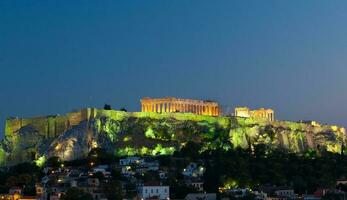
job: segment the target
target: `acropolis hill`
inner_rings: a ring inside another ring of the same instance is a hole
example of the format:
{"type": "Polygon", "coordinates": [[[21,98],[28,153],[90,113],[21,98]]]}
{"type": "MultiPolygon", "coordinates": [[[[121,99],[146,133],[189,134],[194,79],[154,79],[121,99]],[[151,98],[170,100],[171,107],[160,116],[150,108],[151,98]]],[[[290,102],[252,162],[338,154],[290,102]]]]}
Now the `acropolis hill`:
{"type": "MultiPolygon", "coordinates": [[[[346,141],[345,128],[332,125],[323,125],[315,123],[303,123],[284,121],[275,121],[267,118],[249,117],[203,115],[204,109],[197,110],[201,114],[181,112],[161,112],[128,112],[91,108],[87,108],[59,116],[50,116],[31,118],[10,118],[6,120],[5,137],[0,146],[0,157],[1,165],[11,165],[22,162],[34,160],[41,161],[52,156],[57,156],[64,160],[69,160],[81,158],[87,155],[92,148],[100,147],[118,156],[137,155],[169,155],[179,150],[188,142],[193,142],[201,144],[201,152],[219,148],[225,149],[236,148],[253,148],[253,145],[263,144],[272,148],[279,148],[291,152],[302,153],[310,149],[320,151],[328,151],[340,153],[346,141]]],[[[218,107],[215,112],[220,112],[218,107]]]]}

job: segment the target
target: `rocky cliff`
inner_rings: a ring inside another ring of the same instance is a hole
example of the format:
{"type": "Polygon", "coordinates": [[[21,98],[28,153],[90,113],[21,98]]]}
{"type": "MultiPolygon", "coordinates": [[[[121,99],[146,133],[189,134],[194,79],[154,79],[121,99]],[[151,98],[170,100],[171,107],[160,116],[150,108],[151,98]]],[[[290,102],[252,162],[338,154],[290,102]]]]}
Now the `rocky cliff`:
{"type": "Polygon", "coordinates": [[[226,149],[235,148],[248,148],[252,149],[254,145],[264,144],[272,148],[282,148],[292,152],[301,153],[310,149],[319,150],[325,150],[337,153],[341,152],[346,140],[345,128],[329,125],[322,125],[314,123],[301,123],[285,121],[279,121],[271,122],[259,119],[231,117],[217,117],[196,115],[188,113],[165,113],[161,114],[140,112],[132,113],[110,110],[84,109],[77,112],[69,113],[64,116],[54,116],[26,119],[7,119],[6,124],[5,139],[1,142],[0,151],[0,165],[10,165],[26,161],[37,160],[38,163],[49,156],[58,156],[64,160],[70,160],[85,157],[92,148],[101,147],[118,156],[133,155],[167,155],[176,152],[189,141],[202,144],[202,151],[220,148],[226,149]]]}

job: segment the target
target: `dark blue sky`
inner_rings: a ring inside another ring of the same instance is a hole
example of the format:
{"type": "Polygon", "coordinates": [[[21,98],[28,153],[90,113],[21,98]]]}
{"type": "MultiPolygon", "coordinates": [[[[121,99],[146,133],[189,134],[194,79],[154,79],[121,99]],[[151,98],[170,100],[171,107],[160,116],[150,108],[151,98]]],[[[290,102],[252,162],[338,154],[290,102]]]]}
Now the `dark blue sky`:
{"type": "Polygon", "coordinates": [[[313,119],[328,123],[347,125],[346,89],[347,59],[347,1],[310,0],[264,1],[200,1],[171,1],[167,0],[143,1],[73,1],[1,0],[0,5],[0,117],[2,129],[6,116],[30,116],[63,113],[76,109],[87,107],[102,107],[104,103],[109,103],[115,108],[125,107],[132,111],[140,110],[139,101],[142,96],[158,97],[169,96],[203,99],[213,99],[219,101],[228,112],[234,105],[245,105],[256,108],[264,106],[274,108],[279,119],[297,120],[304,119],[313,119]]]}

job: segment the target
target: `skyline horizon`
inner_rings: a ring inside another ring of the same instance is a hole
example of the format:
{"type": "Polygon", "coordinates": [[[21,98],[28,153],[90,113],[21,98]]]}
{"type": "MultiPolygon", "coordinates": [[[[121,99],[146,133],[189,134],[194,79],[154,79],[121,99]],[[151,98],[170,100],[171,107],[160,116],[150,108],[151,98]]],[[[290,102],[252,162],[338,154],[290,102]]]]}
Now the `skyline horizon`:
{"type": "MultiPolygon", "coordinates": [[[[271,107],[263,107],[265,106],[256,107],[248,105],[233,105],[235,106],[227,105],[222,106],[224,105],[219,104],[219,101],[215,100],[208,99],[195,99],[184,97],[175,97],[171,96],[159,97],[151,97],[145,96],[140,99],[139,102],[141,102],[141,99],[146,98],[172,98],[190,100],[206,101],[210,101],[218,103],[221,109],[221,114],[218,116],[213,116],[211,117],[228,116],[234,116],[234,112],[236,108],[245,107],[252,109],[250,110],[266,109],[270,109],[274,110],[276,116],[275,121],[288,121],[297,122],[301,123],[307,121],[315,121],[325,125],[336,125],[345,128],[345,126],[341,124],[335,123],[331,123],[317,120],[313,119],[289,119],[281,118],[279,119],[277,118],[278,114],[276,110],[271,107]],[[230,110],[230,108],[232,109],[229,113],[229,111],[225,112],[225,110],[230,110]],[[224,109],[226,107],[229,109],[224,109]]],[[[6,116],[5,120],[13,118],[36,118],[50,116],[57,116],[64,115],[68,113],[80,111],[84,109],[90,109],[88,108],[98,109],[103,110],[101,109],[108,110],[103,108],[106,105],[110,105],[111,109],[109,110],[121,111],[121,109],[126,109],[125,113],[126,112],[144,112],[142,111],[141,110],[141,106],[138,105],[139,109],[135,110],[128,110],[126,106],[122,106],[114,107],[115,106],[108,103],[105,103],[99,106],[88,106],[76,108],[66,111],[62,111],[64,112],[54,114],[52,113],[48,113],[44,114],[44,113],[33,116],[6,116]]],[[[166,112],[155,112],[159,114],[164,113],[168,113],[166,112]]],[[[194,114],[195,113],[189,112],[181,112],[184,113],[190,113],[194,114]]]]}

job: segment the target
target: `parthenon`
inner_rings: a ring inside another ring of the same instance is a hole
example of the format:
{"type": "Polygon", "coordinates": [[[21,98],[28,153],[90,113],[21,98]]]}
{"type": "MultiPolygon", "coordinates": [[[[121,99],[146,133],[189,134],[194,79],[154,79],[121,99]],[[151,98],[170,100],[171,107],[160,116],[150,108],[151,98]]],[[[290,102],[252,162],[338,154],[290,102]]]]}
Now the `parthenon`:
{"type": "Polygon", "coordinates": [[[142,112],[155,112],[159,113],[172,112],[177,112],[192,113],[202,115],[219,116],[220,114],[220,109],[218,103],[214,101],[185,99],[175,98],[171,97],[163,98],[150,98],[146,97],[148,98],[143,98],[141,101],[142,112]]]}

